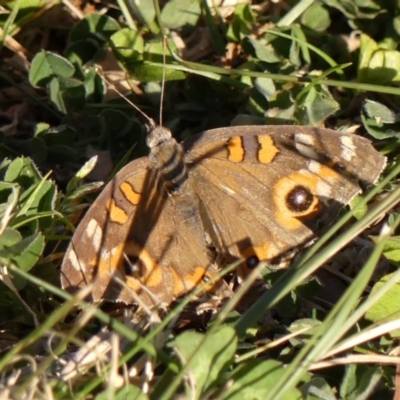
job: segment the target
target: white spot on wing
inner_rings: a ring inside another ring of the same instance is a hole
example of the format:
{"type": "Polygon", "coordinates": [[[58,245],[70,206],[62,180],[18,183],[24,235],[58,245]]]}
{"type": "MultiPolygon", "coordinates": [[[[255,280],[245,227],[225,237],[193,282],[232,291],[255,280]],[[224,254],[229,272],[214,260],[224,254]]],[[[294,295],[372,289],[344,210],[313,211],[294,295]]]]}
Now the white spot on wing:
{"type": "Polygon", "coordinates": [[[331,186],[327,183],[324,181],[321,180],[317,183],[316,188],[316,189],[318,196],[325,197],[330,197],[331,193],[331,186]]]}
{"type": "MultiPolygon", "coordinates": [[[[331,186],[325,181],[321,179],[320,179],[316,185],[316,189],[318,196],[327,197],[329,197],[331,193],[331,186]]],[[[319,162],[312,160],[310,160],[308,164],[309,171],[313,173],[313,174],[320,175],[321,168],[321,164],[319,162]]]]}
{"type": "Polygon", "coordinates": [[[106,250],[103,248],[101,251],[100,258],[102,262],[103,265],[109,264],[110,262],[110,255],[111,257],[110,251],[106,250]]]}
{"type": "Polygon", "coordinates": [[[295,146],[298,151],[304,156],[313,159],[318,160],[319,156],[317,152],[311,147],[315,144],[314,137],[308,134],[302,133],[295,133],[294,136],[295,146]]]}
{"type": "Polygon", "coordinates": [[[81,271],[81,265],[77,257],[77,255],[75,251],[71,248],[70,248],[68,252],[68,261],[69,263],[75,270],[80,271],[81,271]]]}
{"type": "Polygon", "coordinates": [[[119,252],[119,246],[114,247],[111,251],[111,257],[114,257],[117,252],[119,252]]]}
{"type": "Polygon", "coordinates": [[[314,144],[314,139],[311,135],[303,133],[298,133],[294,135],[294,139],[296,143],[301,143],[309,146],[314,144]]]}
{"type": "Polygon", "coordinates": [[[306,157],[312,159],[317,160],[319,159],[319,155],[318,154],[313,148],[308,145],[301,143],[295,142],[295,146],[299,153],[306,157]]]}
{"type": "Polygon", "coordinates": [[[351,161],[354,156],[356,156],[356,151],[355,153],[356,148],[353,141],[352,137],[344,135],[340,137],[341,147],[341,155],[343,159],[347,161],[351,161]]]}
{"type": "Polygon", "coordinates": [[[314,160],[310,160],[308,164],[308,170],[317,175],[321,174],[320,173],[321,167],[321,164],[318,162],[314,160]]]}
{"type": "Polygon", "coordinates": [[[91,242],[96,253],[98,253],[100,249],[102,240],[102,230],[96,220],[92,219],[89,222],[85,231],[85,234],[90,242],[91,242]]]}

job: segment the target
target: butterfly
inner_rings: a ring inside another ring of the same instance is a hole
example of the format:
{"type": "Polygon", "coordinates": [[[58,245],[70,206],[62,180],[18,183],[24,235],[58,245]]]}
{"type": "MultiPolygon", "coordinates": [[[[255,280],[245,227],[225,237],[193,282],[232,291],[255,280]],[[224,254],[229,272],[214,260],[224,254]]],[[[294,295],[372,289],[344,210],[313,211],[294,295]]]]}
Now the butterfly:
{"type": "Polygon", "coordinates": [[[149,156],[136,159],[123,168],[107,185],[85,215],[72,238],[62,263],[61,278],[62,288],[72,292],[93,283],[90,300],[98,301],[103,299],[131,304],[139,300],[147,305],[168,304],[203,284],[207,285],[205,291],[211,295],[225,292],[228,288],[222,280],[212,281],[218,274],[221,259],[226,264],[240,259],[239,273],[245,275],[263,261],[275,266],[281,266],[300,249],[304,247],[320,233],[320,229],[333,221],[339,209],[350,202],[360,190],[360,185],[370,185],[376,182],[386,164],[386,159],[363,137],[324,129],[295,126],[235,126],[204,131],[180,143],[173,138],[170,131],[164,127],[152,125],[147,136],[149,156]]]}

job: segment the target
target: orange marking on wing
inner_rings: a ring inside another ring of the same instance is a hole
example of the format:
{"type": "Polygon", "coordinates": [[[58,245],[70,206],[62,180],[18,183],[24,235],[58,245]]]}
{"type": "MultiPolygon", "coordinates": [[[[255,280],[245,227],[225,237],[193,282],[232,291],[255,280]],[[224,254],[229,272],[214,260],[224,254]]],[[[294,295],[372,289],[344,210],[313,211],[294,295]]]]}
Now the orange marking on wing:
{"type": "Polygon", "coordinates": [[[143,285],[138,279],[131,277],[127,276],[126,278],[126,282],[127,286],[135,292],[139,294],[141,290],[143,285]]]}
{"type": "Polygon", "coordinates": [[[321,208],[320,202],[317,193],[318,193],[317,186],[321,181],[319,177],[310,173],[295,172],[285,177],[278,180],[274,187],[274,195],[275,217],[284,227],[290,230],[295,230],[303,225],[299,218],[309,218],[313,217],[319,213],[321,208]],[[313,201],[310,205],[307,210],[300,212],[296,212],[287,208],[286,197],[292,189],[293,189],[297,186],[303,186],[309,190],[314,196],[313,201]]]}
{"type": "Polygon", "coordinates": [[[128,216],[126,212],[115,203],[114,199],[110,199],[107,203],[107,208],[109,212],[110,219],[111,221],[122,225],[126,223],[128,219],[128,216]]]}
{"type": "Polygon", "coordinates": [[[179,295],[185,291],[185,287],[182,280],[179,275],[172,267],[171,270],[171,271],[174,283],[173,290],[173,292],[174,296],[178,297],[179,295]]]}
{"type": "Polygon", "coordinates": [[[162,270],[157,264],[153,269],[148,275],[144,282],[146,286],[150,287],[154,287],[158,285],[162,282],[162,278],[163,274],[162,275],[162,270]]]}
{"type": "Polygon", "coordinates": [[[256,246],[250,246],[245,249],[241,253],[242,256],[247,259],[249,257],[253,255],[256,255],[260,262],[261,261],[265,261],[270,259],[277,255],[272,253],[273,249],[274,250],[269,243],[265,242],[260,245],[256,246]]]}
{"type": "Polygon", "coordinates": [[[98,263],[98,276],[102,279],[108,276],[110,278],[114,274],[118,267],[120,263],[122,256],[124,248],[124,244],[122,243],[108,251],[103,250],[101,253],[101,256],[98,263]]]}
{"type": "Polygon", "coordinates": [[[126,182],[121,183],[120,188],[121,192],[123,193],[125,197],[131,204],[136,205],[140,202],[141,194],[135,191],[131,184],[125,181],[126,182]]]}
{"type": "Polygon", "coordinates": [[[143,249],[141,246],[134,242],[131,241],[127,243],[126,242],[125,251],[128,257],[137,257],[139,262],[141,262],[145,269],[145,270],[142,276],[137,278],[133,277],[127,277],[127,283],[131,282],[132,278],[134,280],[139,278],[144,285],[148,287],[154,287],[158,285],[162,282],[163,274],[162,267],[156,263],[147,250],[143,249]]]}
{"type": "Polygon", "coordinates": [[[227,146],[229,154],[228,155],[228,159],[233,162],[242,162],[244,159],[245,153],[242,141],[242,138],[239,136],[235,136],[230,139],[227,146]]]}
{"type": "Polygon", "coordinates": [[[319,176],[322,178],[327,180],[336,179],[339,177],[338,173],[332,169],[326,166],[322,165],[321,164],[319,171],[319,176]]]}
{"type": "Polygon", "coordinates": [[[260,146],[260,148],[258,152],[258,158],[259,162],[266,164],[271,163],[279,152],[279,150],[275,145],[273,140],[271,136],[265,135],[259,135],[258,138],[258,142],[260,146]]]}
{"type": "Polygon", "coordinates": [[[203,279],[204,275],[205,276],[211,279],[212,275],[205,269],[201,267],[195,267],[193,273],[191,274],[187,274],[184,279],[186,290],[190,291],[191,290],[195,287],[200,285],[204,285],[204,289],[208,291],[212,290],[217,284],[216,282],[205,285],[205,281],[203,279]]]}

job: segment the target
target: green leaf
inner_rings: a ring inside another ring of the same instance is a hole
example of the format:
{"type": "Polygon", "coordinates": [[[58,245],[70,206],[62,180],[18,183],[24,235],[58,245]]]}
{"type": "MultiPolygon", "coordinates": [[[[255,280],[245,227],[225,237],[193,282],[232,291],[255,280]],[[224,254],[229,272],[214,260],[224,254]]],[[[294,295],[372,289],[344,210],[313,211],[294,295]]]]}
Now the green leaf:
{"type": "Polygon", "coordinates": [[[270,125],[288,124],[290,125],[295,123],[296,121],[294,114],[295,114],[295,105],[292,105],[285,109],[272,109],[268,110],[265,114],[265,124],[270,125]]]}
{"type": "Polygon", "coordinates": [[[301,53],[303,59],[306,64],[311,64],[312,62],[309,46],[308,48],[307,44],[308,40],[306,34],[300,25],[296,24],[291,25],[292,36],[299,40],[293,40],[292,44],[290,48],[290,62],[298,68],[301,68],[302,66],[299,53],[301,53]],[[297,46],[299,50],[297,52],[297,46]]]}
{"type": "Polygon", "coordinates": [[[82,180],[92,172],[96,165],[98,160],[97,155],[96,157],[92,157],[89,161],[86,162],[70,181],[67,186],[67,193],[71,193],[72,191],[76,189],[77,185],[78,182],[82,180]]]}
{"type": "Polygon", "coordinates": [[[162,22],[167,28],[174,29],[185,27],[192,27],[196,25],[201,13],[201,9],[199,0],[172,0],[167,2],[163,8],[161,14],[161,18],[162,22]]]}
{"type": "MultiPolygon", "coordinates": [[[[99,182],[89,183],[79,186],[78,185],[80,181],[81,181],[92,172],[95,167],[98,160],[96,156],[87,161],[69,182],[66,191],[65,204],[70,203],[88,194],[96,191],[103,186],[103,182],[99,182]]],[[[69,206],[68,212],[72,214],[76,210],[71,210],[69,206]]]]}
{"type": "Polygon", "coordinates": [[[361,196],[357,196],[351,201],[350,206],[350,207],[353,211],[353,214],[355,218],[360,219],[365,215],[368,210],[368,208],[367,204],[364,204],[362,207],[358,205],[363,201],[363,197],[361,196]]]}
{"type": "Polygon", "coordinates": [[[13,246],[22,240],[22,235],[16,230],[12,228],[8,227],[6,227],[0,236],[0,250],[2,251],[2,255],[4,250],[12,246],[13,246]]]}
{"type": "Polygon", "coordinates": [[[311,395],[313,399],[329,400],[337,400],[337,397],[335,395],[334,389],[331,388],[325,379],[316,376],[302,386],[300,389],[306,399],[309,400],[311,395]]]}
{"type": "MultiPolygon", "coordinates": [[[[25,238],[15,229],[8,227],[6,227],[0,237],[0,259],[2,264],[7,265],[13,263],[25,271],[29,271],[36,263],[44,248],[44,238],[41,233],[37,233],[25,238]]],[[[13,283],[18,290],[22,289],[26,285],[26,280],[18,276],[11,276],[13,283]]]]}
{"type": "Polygon", "coordinates": [[[21,209],[18,214],[13,223],[20,225],[24,224],[33,219],[37,219],[39,217],[38,221],[42,229],[48,228],[51,224],[52,219],[51,216],[41,217],[39,216],[44,213],[49,214],[54,210],[56,198],[56,189],[54,183],[47,181],[42,181],[42,182],[26,191],[20,196],[22,205],[21,209]]]}
{"type": "Polygon", "coordinates": [[[13,258],[16,264],[22,269],[27,272],[34,266],[41,255],[43,251],[44,247],[44,236],[39,232],[35,234],[25,238],[12,248],[20,255],[13,258]]]}
{"type": "Polygon", "coordinates": [[[86,103],[100,103],[103,99],[104,95],[106,92],[106,84],[99,74],[95,67],[88,68],[86,67],[83,72],[84,78],[84,85],[86,97],[86,103]]]}
{"type": "Polygon", "coordinates": [[[316,319],[308,318],[303,318],[293,322],[288,329],[292,333],[300,331],[308,327],[307,331],[294,338],[289,339],[293,346],[297,346],[304,345],[307,341],[309,337],[315,333],[315,328],[317,328],[321,325],[321,321],[316,319]]]}
{"type": "Polygon", "coordinates": [[[230,23],[227,35],[228,40],[235,42],[238,42],[245,38],[249,36],[251,32],[251,27],[254,23],[255,19],[252,12],[249,4],[238,4],[235,9],[234,16],[232,22],[230,23]]]}
{"type": "Polygon", "coordinates": [[[51,126],[47,123],[42,122],[38,122],[35,127],[34,131],[35,131],[34,135],[36,136],[34,137],[41,135],[43,133],[48,131],[50,127],[51,126]]]}
{"type": "MultiPolygon", "coordinates": [[[[285,368],[283,364],[274,360],[263,361],[265,360],[251,360],[238,367],[225,379],[230,382],[229,387],[220,394],[219,400],[240,400],[245,399],[260,400],[264,400],[270,390],[275,384],[282,377],[285,372],[285,368]]],[[[297,389],[293,389],[279,396],[279,400],[298,400],[302,399],[301,393],[297,389]]]]}
{"type": "Polygon", "coordinates": [[[33,184],[40,181],[41,177],[36,168],[30,159],[28,158],[19,157],[11,162],[8,167],[5,174],[4,179],[6,182],[10,182],[17,183],[25,189],[29,189],[33,184]]]}
{"type": "MultiPolygon", "coordinates": [[[[393,236],[386,239],[384,244],[383,253],[387,259],[394,263],[398,266],[400,266],[400,236],[393,236]]],[[[378,238],[373,236],[372,240],[376,243],[380,242],[378,238]]]]}
{"type": "Polygon", "coordinates": [[[205,17],[206,26],[207,26],[210,38],[212,42],[213,49],[218,56],[224,56],[226,51],[225,46],[226,45],[225,38],[223,34],[220,30],[220,25],[218,20],[214,18],[212,11],[215,5],[210,3],[202,1],[202,4],[205,17]]]}
{"type": "Polygon", "coordinates": [[[248,53],[255,56],[258,60],[264,61],[268,63],[277,63],[281,61],[281,59],[272,45],[268,43],[264,43],[251,37],[246,37],[243,41],[244,50],[248,53]]]}
{"type": "MultiPolygon", "coordinates": [[[[186,74],[182,71],[172,69],[168,68],[168,63],[175,63],[174,58],[170,55],[165,53],[165,47],[161,38],[156,38],[156,39],[146,42],[143,54],[143,58],[144,62],[138,61],[133,61],[125,59],[121,60],[128,71],[133,77],[144,83],[158,81],[158,82],[162,81],[165,72],[165,81],[186,79],[186,74]],[[164,66],[152,65],[151,62],[160,63],[164,66]],[[164,53],[165,55],[165,64],[164,61],[164,53]]],[[[176,52],[178,52],[174,43],[170,39],[167,46],[176,52]]]]}
{"type": "Polygon", "coordinates": [[[256,78],[254,82],[255,87],[259,93],[260,92],[268,101],[276,92],[276,88],[273,80],[269,78],[256,78]]]}
{"type": "Polygon", "coordinates": [[[253,113],[256,113],[260,115],[263,115],[269,104],[268,101],[264,95],[257,90],[252,89],[250,92],[249,103],[252,109],[253,113]]]}
{"type": "MultiPolygon", "coordinates": [[[[399,300],[400,298],[400,283],[398,282],[393,286],[374,304],[370,307],[365,316],[365,318],[371,321],[376,323],[384,321],[387,322],[396,319],[400,318],[399,300]]],[[[383,276],[373,287],[369,296],[370,297],[380,289],[384,284],[390,280],[393,274],[388,274],[390,275],[383,276]]],[[[400,338],[400,329],[390,331],[390,336],[396,338],[400,338]]]]}
{"type": "Polygon", "coordinates": [[[373,393],[378,385],[381,381],[383,374],[382,368],[378,367],[371,367],[367,365],[351,364],[347,366],[344,378],[340,388],[340,397],[343,399],[349,400],[368,399],[373,393]]]}
{"type": "Polygon", "coordinates": [[[194,389],[195,394],[190,395],[191,398],[200,398],[205,391],[214,385],[218,379],[225,371],[231,363],[237,347],[237,339],[236,334],[233,328],[227,326],[223,326],[211,334],[204,335],[196,332],[188,331],[178,336],[175,342],[175,350],[183,365],[187,366],[187,377],[190,382],[186,390],[194,389]]]}
{"type": "Polygon", "coordinates": [[[386,106],[378,102],[367,99],[363,105],[363,109],[368,116],[368,117],[376,119],[378,123],[386,123],[391,124],[400,121],[399,117],[391,110],[386,106]]]}
{"type": "Polygon", "coordinates": [[[306,93],[305,97],[298,99],[298,108],[296,115],[297,120],[302,124],[312,126],[317,126],[340,108],[338,103],[333,99],[329,91],[319,85],[315,85],[306,93]]]}
{"type": "Polygon", "coordinates": [[[393,20],[393,27],[397,34],[398,35],[400,35],[400,16],[396,16],[393,20]]]}
{"type": "Polygon", "coordinates": [[[60,126],[55,126],[48,130],[40,133],[40,137],[43,139],[47,146],[60,145],[66,145],[72,147],[74,144],[76,133],[70,126],[66,125],[58,125],[60,126]]]}
{"type": "Polygon", "coordinates": [[[141,61],[143,59],[144,43],[143,39],[140,34],[140,32],[136,31],[126,28],[125,28],[118,31],[110,37],[110,44],[117,58],[121,60],[137,61],[141,61]]]}
{"type": "Polygon", "coordinates": [[[19,198],[20,188],[18,184],[3,182],[0,181],[0,217],[3,217],[6,212],[8,213],[12,212],[15,208],[17,204],[19,198]]]}
{"type": "MultiPolygon", "coordinates": [[[[118,390],[112,397],[113,400],[128,400],[126,399],[135,400],[146,400],[150,397],[143,393],[141,389],[131,384],[129,384],[118,390]]],[[[110,399],[110,394],[108,390],[105,390],[97,395],[94,400],[106,400],[110,399]]]]}
{"type": "MultiPolygon", "coordinates": [[[[292,65],[297,68],[300,68],[302,63],[300,58],[300,54],[301,46],[299,42],[295,40],[294,39],[291,43],[289,53],[289,60],[292,65]]],[[[302,34],[302,32],[300,28],[299,29],[295,23],[292,28],[292,36],[295,37],[297,33],[302,34]],[[294,28],[296,27],[297,29],[294,28]]],[[[307,46],[303,46],[304,49],[307,46]]],[[[303,39],[305,38],[300,38],[303,39]]]]}
{"type": "Polygon", "coordinates": [[[81,67],[85,64],[94,59],[96,55],[100,49],[98,42],[97,42],[92,39],[86,39],[71,43],[66,49],[64,53],[65,56],[71,63],[77,67],[81,67]]]}
{"type": "Polygon", "coordinates": [[[301,23],[309,28],[309,29],[321,32],[325,30],[329,27],[331,23],[330,16],[328,10],[324,6],[320,5],[314,5],[306,10],[303,14],[301,19],[301,23]]]}
{"type": "Polygon", "coordinates": [[[400,82],[400,52],[393,50],[388,50],[380,45],[367,35],[363,34],[361,36],[361,42],[358,69],[358,80],[362,82],[378,84],[386,84],[394,82],[400,82]]]}
{"type": "MultiPolygon", "coordinates": [[[[32,12],[32,10],[38,10],[42,8],[48,4],[48,0],[21,0],[19,3],[19,12],[23,11],[27,12],[28,11],[32,12]]],[[[12,8],[16,5],[17,1],[8,1],[3,3],[2,4],[2,5],[7,7],[12,8]]]]}
{"type": "Polygon", "coordinates": [[[141,0],[130,1],[129,5],[132,12],[137,18],[137,20],[142,21],[148,26],[151,27],[153,32],[159,32],[159,27],[153,28],[155,24],[153,24],[156,14],[154,5],[153,1],[141,0]]]}
{"type": "MultiPolygon", "coordinates": [[[[92,193],[98,191],[105,184],[102,182],[92,182],[94,183],[89,183],[78,187],[75,191],[68,195],[68,201],[72,201],[76,199],[80,198],[90,193],[92,193]]],[[[83,208],[84,206],[80,207],[83,208]]]]}
{"type": "MultiPolygon", "coordinates": [[[[19,198],[19,208],[17,216],[12,220],[13,224],[23,224],[27,220],[39,213],[54,211],[56,196],[56,191],[54,183],[43,180],[36,168],[31,159],[27,158],[18,158],[9,165],[5,174],[4,181],[12,183],[16,183],[22,188],[19,198]]],[[[48,227],[51,222],[51,217],[39,218],[40,227],[44,228],[48,227]]]]}
{"type": "Polygon", "coordinates": [[[46,51],[42,51],[36,55],[32,61],[31,68],[29,74],[29,79],[30,83],[34,86],[39,86],[43,87],[51,81],[54,77],[58,77],[69,78],[73,76],[75,69],[73,65],[69,61],[62,57],[56,54],[46,51]]]}
{"type": "Polygon", "coordinates": [[[95,14],[89,14],[75,25],[71,31],[70,38],[71,42],[91,39],[97,42],[101,45],[108,41],[111,36],[120,29],[120,24],[112,18],[105,15],[95,14]]]}
{"type": "Polygon", "coordinates": [[[75,79],[71,78],[53,78],[51,81],[49,86],[50,98],[57,108],[62,112],[66,114],[76,111],[82,111],[86,103],[85,96],[85,88],[83,83],[75,79]]]}
{"type": "Polygon", "coordinates": [[[346,17],[350,19],[363,18],[369,18],[371,19],[378,15],[379,13],[384,12],[381,8],[376,2],[368,0],[324,0],[324,3],[341,11],[346,17]]]}
{"type": "Polygon", "coordinates": [[[373,137],[379,139],[400,138],[400,123],[388,124],[383,124],[381,121],[374,118],[369,118],[364,110],[361,114],[361,119],[364,126],[369,134],[373,137]]]}

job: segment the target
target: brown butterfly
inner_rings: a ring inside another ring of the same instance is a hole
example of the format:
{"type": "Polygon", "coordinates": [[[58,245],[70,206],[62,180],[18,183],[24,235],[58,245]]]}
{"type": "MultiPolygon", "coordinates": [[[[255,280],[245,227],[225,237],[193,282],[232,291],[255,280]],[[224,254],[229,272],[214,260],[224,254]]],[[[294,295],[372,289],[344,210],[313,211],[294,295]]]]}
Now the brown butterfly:
{"type": "MultiPolygon", "coordinates": [[[[89,284],[95,284],[90,298],[96,301],[103,299],[134,303],[138,297],[146,304],[169,303],[216,276],[218,272],[215,253],[227,263],[241,259],[240,272],[245,274],[263,260],[273,264],[282,264],[285,257],[303,247],[319,234],[319,228],[332,222],[339,208],[348,203],[360,190],[359,183],[370,185],[377,180],[386,164],[386,159],[373,148],[369,140],[359,136],[322,129],[293,126],[236,126],[204,131],[178,145],[166,128],[153,126],[148,135],[149,156],[133,161],[120,171],[106,187],[83,218],[72,239],[63,261],[61,279],[63,288],[73,292],[89,284]]],[[[217,294],[227,288],[221,281],[207,287],[208,292],[217,294]]]]}

